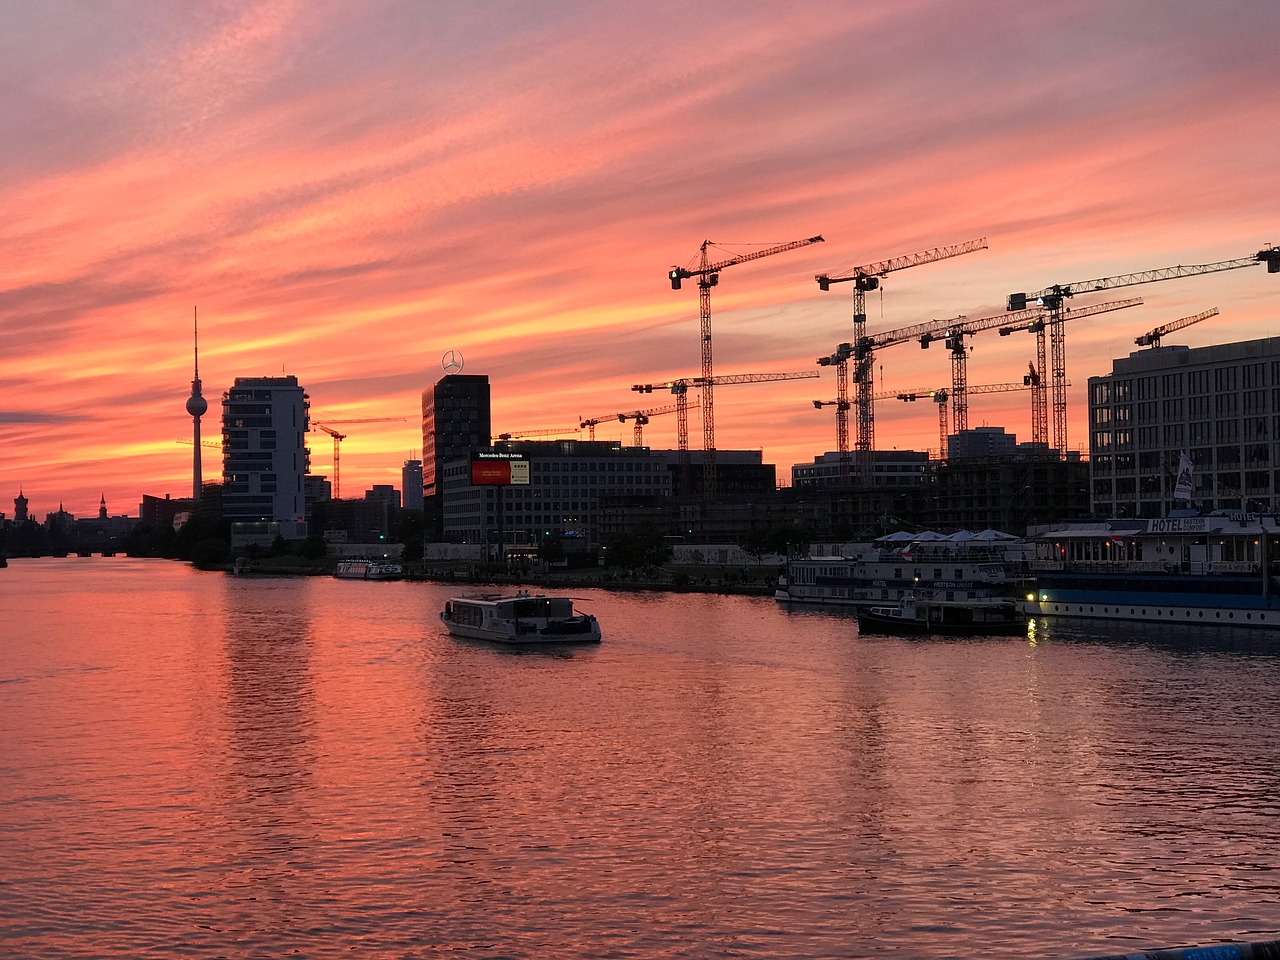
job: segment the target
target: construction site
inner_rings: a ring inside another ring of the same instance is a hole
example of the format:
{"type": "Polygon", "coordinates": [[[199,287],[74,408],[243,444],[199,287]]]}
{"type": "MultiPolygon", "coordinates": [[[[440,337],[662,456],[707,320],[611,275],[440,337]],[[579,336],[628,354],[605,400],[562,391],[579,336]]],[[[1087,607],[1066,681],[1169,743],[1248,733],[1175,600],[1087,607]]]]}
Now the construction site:
{"type": "MultiPolygon", "coordinates": [[[[612,531],[644,523],[661,526],[673,537],[696,542],[741,541],[747,532],[769,527],[801,528],[831,539],[857,538],[903,528],[970,529],[990,527],[1021,534],[1029,525],[1101,513],[1148,517],[1168,508],[1177,458],[1186,452],[1199,469],[1198,500],[1204,509],[1276,509],[1280,504],[1280,343],[1262,341],[1210,354],[1163,342],[1170,334],[1218,315],[1214,307],[1157,326],[1133,340],[1143,356],[1102,377],[1090,377],[1088,455],[1072,450],[1068,442],[1066,337],[1069,324],[1142,305],[1140,297],[1108,298],[1109,292],[1164,281],[1261,266],[1280,273],[1280,250],[1271,245],[1245,257],[1061,283],[1007,295],[1005,311],[986,317],[959,316],[880,330],[868,329],[866,299],[890,274],[987,249],[985,237],[813,277],[822,292],[852,283],[852,319],[848,334],[808,370],[724,375],[714,369],[711,296],[728,268],[824,241],[813,237],[721,258],[710,240],[702,243],[695,263],[670,268],[668,279],[675,292],[692,280],[698,288],[700,374],[631,387],[648,404],[577,418],[566,427],[491,432],[494,446],[548,464],[564,458],[606,459],[582,469],[642,474],[644,462],[660,464],[648,486],[594,484],[590,498],[549,472],[530,489],[463,492],[461,464],[455,466],[455,483],[425,491],[439,499],[441,539],[561,536],[597,544],[612,531]],[[718,450],[715,431],[717,389],[804,379],[824,379],[830,392],[812,407],[834,411],[835,447],[782,478],[756,453],[718,450]],[[950,358],[950,381],[894,390],[876,389],[873,372],[892,347],[940,344],[950,358]],[[933,404],[938,445],[928,452],[877,447],[877,403],[933,404]],[[970,384],[968,362],[973,337],[1032,335],[1027,366],[1016,381],[970,384]],[[1020,442],[1001,427],[970,426],[970,397],[1025,393],[1031,434],[1020,442]],[[644,429],[654,417],[675,417],[677,449],[662,452],[645,446],[644,429]],[[596,427],[605,424],[631,424],[632,442],[597,442],[596,427]],[[457,497],[468,498],[465,525],[445,519],[457,497]],[[690,443],[689,411],[701,413],[701,444],[690,443]],[[1184,371],[1127,376],[1126,372],[1171,365],[1184,371]]],[[[436,450],[442,462],[465,451],[436,450]]],[[[432,455],[424,429],[424,458],[432,455]]]]}

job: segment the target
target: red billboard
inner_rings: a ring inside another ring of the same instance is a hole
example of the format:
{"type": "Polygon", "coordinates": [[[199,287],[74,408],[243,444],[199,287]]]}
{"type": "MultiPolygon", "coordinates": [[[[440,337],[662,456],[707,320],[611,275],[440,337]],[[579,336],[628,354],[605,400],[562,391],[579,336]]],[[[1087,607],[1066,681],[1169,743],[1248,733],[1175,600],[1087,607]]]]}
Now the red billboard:
{"type": "Polygon", "coordinates": [[[482,452],[471,455],[471,484],[476,485],[529,485],[529,461],[524,453],[496,452],[482,452]]]}

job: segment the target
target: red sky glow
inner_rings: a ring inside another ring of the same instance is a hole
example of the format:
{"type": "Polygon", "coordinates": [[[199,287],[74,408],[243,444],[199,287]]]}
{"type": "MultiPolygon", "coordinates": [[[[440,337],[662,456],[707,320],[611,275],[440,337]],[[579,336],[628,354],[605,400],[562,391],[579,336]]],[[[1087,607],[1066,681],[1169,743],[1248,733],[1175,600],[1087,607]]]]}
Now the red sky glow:
{"type": "MultiPolygon", "coordinates": [[[[497,0],[229,3],[48,1],[0,10],[0,205],[0,330],[0,510],[23,490],[37,519],[61,504],[75,515],[136,513],[142,494],[189,496],[191,321],[199,307],[205,438],[218,437],[221,393],[239,376],[295,374],[310,394],[314,419],[404,418],[350,426],[342,446],[342,493],[399,481],[402,460],[421,455],[419,400],[451,348],[492,382],[494,432],[575,427],[581,418],[670,403],[629,386],[700,374],[697,285],[672,292],[665,271],[694,262],[706,237],[725,257],[821,233],[826,242],[726,269],[712,297],[716,373],[807,371],[851,336],[849,284],[819,292],[813,275],[986,236],[988,250],[891,274],[867,300],[869,333],[947,317],[998,315],[1009,292],[1151,269],[1247,257],[1280,238],[1280,197],[1270,179],[1280,147],[1276,107],[1280,5],[1263,0],[1067,0],[1053,5],[1006,2],[732,2],[639,4],[497,0]]],[[[1280,335],[1280,279],[1257,267],[1080,297],[1077,304],[1139,296],[1145,305],[1068,325],[1069,446],[1087,451],[1085,386],[1154,326],[1216,306],[1221,314],[1165,340],[1195,346],[1280,335]]],[[[820,379],[725,388],[715,393],[718,449],[760,449],[785,480],[792,466],[836,448],[834,412],[811,404],[836,394],[830,367],[820,379]]],[[[949,385],[948,353],[907,343],[877,355],[877,387],[892,391],[949,385]]],[[[1019,380],[1034,352],[1033,337],[975,336],[967,372],[972,385],[1019,380]]],[[[934,406],[883,401],[875,409],[878,447],[937,449],[934,406]]],[[[1011,392],[970,398],[969,425],[997,425],[1030,440],[1030,397],[1011,392]]],[[[648,446],[675,447],[675,416],[657,417],[644,429],[648,446]]],[[[311,434],[313,472],[331,475],[331,440],[311,434]]],[[[597,439],[632,440],[631,423],[598,426],[597,439]]],[[[219,452],[207,449],[205,477],[220,473],[219,452]]],[[[700,446],[700,418],[690,417],[691,446],[700,446]]]]}

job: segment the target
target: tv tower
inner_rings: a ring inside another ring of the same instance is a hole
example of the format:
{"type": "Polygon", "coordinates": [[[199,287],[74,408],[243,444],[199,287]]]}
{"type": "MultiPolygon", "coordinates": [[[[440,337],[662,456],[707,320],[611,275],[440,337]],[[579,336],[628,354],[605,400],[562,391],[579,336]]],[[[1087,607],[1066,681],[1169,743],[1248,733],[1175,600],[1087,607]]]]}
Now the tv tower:
{"type": "Polygon", "coordinates": [[[186,400],[186,410],[193,418],[193,499],[200,500],[202,490],[202,467],[200,421],[201,416],[207,412],[208,404],[202,393],[202,387],[198,369],[198,319],[197,308],[193,306],[194,360],[194,373],[191,396],[186,400]]]}

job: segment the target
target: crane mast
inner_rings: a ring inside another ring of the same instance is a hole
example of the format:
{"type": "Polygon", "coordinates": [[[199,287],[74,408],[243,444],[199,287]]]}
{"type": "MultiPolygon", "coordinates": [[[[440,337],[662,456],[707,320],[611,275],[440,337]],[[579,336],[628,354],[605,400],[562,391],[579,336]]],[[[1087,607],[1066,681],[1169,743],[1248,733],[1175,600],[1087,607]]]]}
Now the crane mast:
{"type": "Polygon", "coordinates": [[[720,271],[730,266],[788,251],[823,241],[823,237],[820,235],[734,256],[717,262],[711,262],[708,251],[713,244],[707,239],[701,244],[699,266],[695,269],[673,266],[667,275],[673,290],[681,290],[681,280],[698,277],[699,307],[701,330],[701,364],[700,401],[702,409],[704,462],[703,469],[703,498],[712,502],[716,497],[714,419],[713,389],[715,382],[713,367],[711,322],[711,289],[718,284],[720,271]]]}
{"type": "Polygon", "coordinates": [[[892,398],[907,402],[912,402],[922,399],[929,399],[935,402],[938,411],[939,453],[939,459],[945,460],[947,456],[948,418],[948,403],[949,395],[946,388],[937,390],[904,392],[898,393],[878,393],[874,395],[876,399],[888,399],[892,398]]]}
{"type": "Polygon", "coordinates": [[[1064,456],[1067,444],[1065,366],[1064,301],[1076,295],[1159,281],[1238,269],[1265,263],[1268,273],[1280,273],[1280,248],[1271,245],[1250,257],[1189,266],[1180,265],[1061,285],[1052,285],[1034,293],[1013,293],[1007,297],[1007,309],[1012,312],[1024,309],[1029,300],[1033,300],[1046,309],[1051,355],[1051,382],[1053,395],[1054,427],[1053,446],[1064,456]]]}
{"type": "Polygon", "coordinates": [[[837,397],[834,401],[814,401],[815,408],[820,409],[824,406],[834,405],[836,409],[837,443],[840,476],[843,481],[847,481],[851,473],[850,466],[848,412],[851,406],[848,397],[848,361],[853,352],[851,343],[840,343],[835,352],[827,357],[819,357],[816,362],[822,366],[832,366],[836,367],[837,397]]]}
{"type": "Polygon", "coordinates": [[[309,429],[317,428],[332,437],[333,443],[333,496],[335,500],[340,499],[340,444],[342,440],[347,439],[347,435],[331,428],[330,424],[358,424],[388,422],[403,422],[403,417],[383,418],[327,419],[323,422],[312,420],[309,429]]]}
{"type": "Polygon", "coordinates": [[[861,480],[869,485],[872,473],[872,451],[874,447],[873,368],[874,355],[866,334],[865,293],[878,288],[880,279],[890,272],[953,257],[987,248],[986,237],[962,243],[933,249],[853,268],[848,274],[839,276],[819,274],[815,278],[821,290],[829,290],[832,283],[854,281],[853,325],[855,402],[857,407],[857,433],[856,448],[859,452],[859,471],[861,480]]]}

